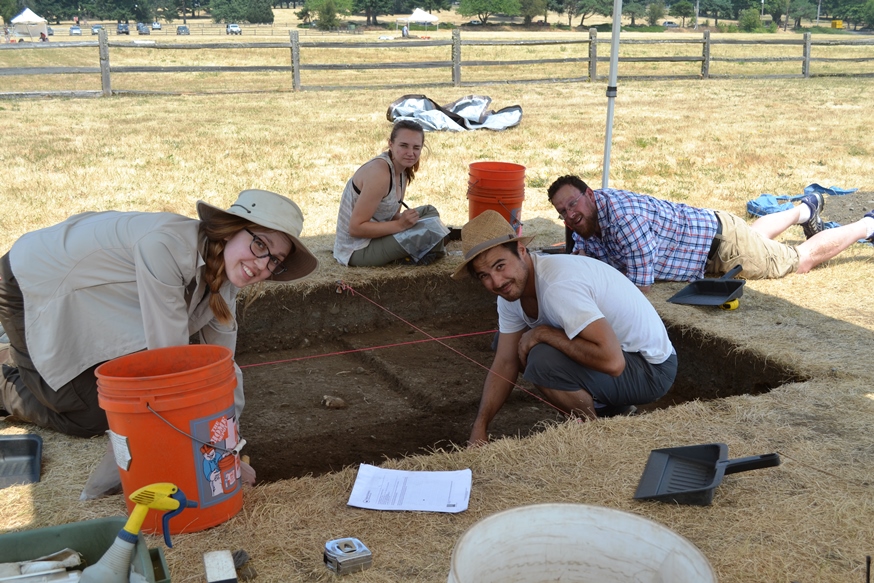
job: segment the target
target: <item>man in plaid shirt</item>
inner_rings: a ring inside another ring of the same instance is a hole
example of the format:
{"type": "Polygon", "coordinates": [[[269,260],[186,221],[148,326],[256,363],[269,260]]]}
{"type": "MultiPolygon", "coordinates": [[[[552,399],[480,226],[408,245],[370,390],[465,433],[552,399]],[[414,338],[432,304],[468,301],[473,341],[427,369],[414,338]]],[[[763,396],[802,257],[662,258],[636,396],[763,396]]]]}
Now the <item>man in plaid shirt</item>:
{"type": "Polygon", "coordinates": [[[559,178],[548,188],[548,196],[560,217],[573,232],[575,254],[586,255],[608,263],[623,273],[643,291],[647,292],[655,280],[688,281],[702,278],[706,274],[722,274],[739,264],[743,266],[742,277],[749,279],[779,278],[792,273],[805,273],[817,265],[835,256],[856,241],[866,238],[874,242],[874,211],[869,211],[860,221],[824,231],[820,215],[824,205],[823,194],[807,194],[795,208],[761,217],[749,225],[742,219],[730,213],[692,207],[622,190],[612,189],[592,190],[578,176],[567,175],[559,178]],[[791,246],[772,240],[793,224],[802,224],[807,241],[797,246],[791,246]]]}

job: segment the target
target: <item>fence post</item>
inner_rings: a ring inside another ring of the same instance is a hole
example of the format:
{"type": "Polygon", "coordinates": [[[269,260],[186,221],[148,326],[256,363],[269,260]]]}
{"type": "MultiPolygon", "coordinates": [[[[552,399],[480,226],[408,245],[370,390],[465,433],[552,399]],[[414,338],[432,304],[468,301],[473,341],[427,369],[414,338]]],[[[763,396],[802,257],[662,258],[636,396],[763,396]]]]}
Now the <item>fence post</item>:
{"type": "Polygon", "coordinates": [[[703,58],[701,72],[701,76],[705,79],[709,78],[709,71],[711,48],[711,44],[710,31],[706,29],[703,33],[703,52],[702,54],[703,58]]]}
{"type": "Polygon", "coordinates": [[[293,91],[301,91],[300,74],[300,54],[299,35],[297,30],[290,30],[289,32],[291,47],[291,63],[292,71],[293,91]]]}
{"type": "Polygon", "coordinates": [[[597,79],[597,28],[589,28],[589,67],[588,76],[590,82],[595,82],[597,79]]]}
{"type": "Polygon", "coordinates": [[[803,53],[802,74],[804,78],[810,78],[810,69],[811,47],[811,33],[807,32],[809,33],[804,33],[803,40],[804,38],[803,53]]]}
{"type": "Polygon", "coordinates": [[[98,37],[99,47],[99,61],[100,65],[102,90],[103,96],[111,96],[112,92],[111,89],[110,66],[106,28],[99,29],[98,37]]]}
{"type": "Polygon", "coordinates": [[[456,27],[452,32],[452,81],[454,87],[459,87],[461,84],[461,45],[460,30],[456,27]]]}

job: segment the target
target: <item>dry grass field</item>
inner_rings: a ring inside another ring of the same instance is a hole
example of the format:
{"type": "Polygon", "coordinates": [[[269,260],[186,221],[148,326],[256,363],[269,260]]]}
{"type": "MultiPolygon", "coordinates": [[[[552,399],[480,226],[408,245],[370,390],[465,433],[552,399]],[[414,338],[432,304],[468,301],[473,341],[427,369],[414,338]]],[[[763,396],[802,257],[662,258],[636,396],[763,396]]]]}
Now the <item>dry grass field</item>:
{"type": "MultiPolygon", "coordinates": [[[[634,418],[562,424],[526,440],[503,440],[475,450],[451,451],[387,462],[388,467],[437,470],[470,467],[475,478],[470,511],[457,515],[366,512],[345,507],[355,469],[324,476],[266,484],[244,491],[244,511],[226,524],[202,533],[177,536],[167,554],[174,583],[202,581],[202,553],[211,550],[246,548],[264,581],[333,581],[321,562],[320,547],[331,538],[357,535],[375,551],[374,567],[354,577],[362,582],[445,582],[452,545],[470,524],[497,511],[523,504],[560,501],[599,504],[638,513],[671,527],[702,549],[723,583],[863,582],[865,558],[874,551],[872,468],[874,464],[874,378],[869,357],[874,340],[871,283],[874,279],[874,247],[858,245],[808,275],[747,283],[740,309],[730,313],[666,304],[680,284],[657,284],[650,297],[664,319],[681,329],[726,339],[739,352],[749,351],[798,371],[809,380],[786,385],[763,395],[693,403],[634,418]],[[732,457],[780,451],[785,462],[781,467],[727,478],[711,508],[634,503],[630,498],[650,448],[710,442],[728,442],[732,457]]],[[[196,199],[227,206],[243,188],[264,188],[291,195],[305,212],[304,239],[323,263],[315,278],[279,293],[299,293],[343,279],[355,282],[413,277],[417,269],[347,270],[330,257],[339,193],[356,167],[382,150],[391,125],[384,119],[387,105],[405,93],[423,93],[442,103],[473,93],[491,96],[495,109],[519,103],[525,112],[521,125],[505,132],[429,133],[422,169],[408,192],[409,203],[437,205],[447,225],[460,226],[467,220],[467,169],[476,160],[501,160],[526,165],[527,189],[522,215],[525,233],[536,235],[535,246],[561,241],[564,233],[544,191],[559,174],[578,173],[596,187],[601,183],[606,105],[603,83],[513,85],[408,90],[120,97],[87,100],[49,99],[2,101],[0,252],[5,252],[22,233],[63,220],[74,212],[106,209],[171,211],[193,216],[196,199]]],[[[874,124],[874,79],[805,80],[619,81],[609,185],[743,215],[746,201],[762,193],[797,194],[810,182],[874,192],[874,151],[869,130],[874,124]]],[[[46,440],[42,483],[0,490],[0,530],[17,530],[125,512],[120,496],[84,503],[77,496],[105,446],[102,440],[76,440],[37,430],[46,440]]],[[[448,274],[459,259],[452,255],[425,270],[448,274]]],[[[26,433],[34,428],[2,423],[0,433],[26,433]]],[[[860,199],[858,216],[874,206],[874,194],[860,199]]],[[[786,242],[801,242],[800,227],[783,235],[786,242]]]]}

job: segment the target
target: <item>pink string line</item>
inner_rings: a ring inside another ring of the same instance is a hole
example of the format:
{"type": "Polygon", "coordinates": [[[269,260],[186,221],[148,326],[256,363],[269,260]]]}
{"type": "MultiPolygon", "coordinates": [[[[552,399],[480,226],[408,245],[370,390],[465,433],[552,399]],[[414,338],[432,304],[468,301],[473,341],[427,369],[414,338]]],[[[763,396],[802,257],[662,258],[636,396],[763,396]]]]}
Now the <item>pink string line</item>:
{"type": "Polygon", "coordinates": [[[367,351],[410,345],[429,342],[489,334],[494,334],[497,330],[484,331],[445,336],[437,338],[430,338],[410,341],[399,343],[382,345],[313,355],[281,360],[256,363],[245,365],[238,365],[241,369],[261,366],[287,363],[325,357],[336,356],[367,351]]]}
{"type": "MultiPolygon", "coordinates": [[[[338,280],[338,291],[348,291],[355,295],[357,295],[371,303],[427,337],[431,340],[435,341],[465,359],[490,372],[490,368],[475,360],[443,342],[438,338],[432,336],[423,330],[359,292],[344,282],[338,280]]],[[[505,378],[495,373],[492,373],[511,384],[514,387],[555,409],[566,416],[570,416],[570,414],[539,396],[529,391],[514,381],[505,378]]]]}

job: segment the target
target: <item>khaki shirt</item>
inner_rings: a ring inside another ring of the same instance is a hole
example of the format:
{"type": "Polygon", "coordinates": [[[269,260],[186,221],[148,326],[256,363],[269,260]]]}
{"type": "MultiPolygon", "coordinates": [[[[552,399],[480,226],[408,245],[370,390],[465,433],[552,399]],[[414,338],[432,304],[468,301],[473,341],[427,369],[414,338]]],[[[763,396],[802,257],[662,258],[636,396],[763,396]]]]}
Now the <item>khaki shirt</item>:
{"type": "MultiPolygon", "coordinates": [[[[227,326],[217,321],[208,305],[207,285],[202,279],[205,267],[200,251],[206,240],[199,236],[200,221],[172,213],[110,212],[77,214],[57,225],[25,234],[10,249],[10,263],[24,298],[26,340],[31,358],[42,377],[56,390],[93,365],[141,350],[186,345],[191,335],[198,334],[201,342],[224,346],[235,351],[237,330],[236,321],[227,326]]],[[[238,288],[226,280],[219,292],[234,314],[238,288]]],[[[241,412],[244,402],[241,370],[235,365],[238,381],[235,396],[237,414],[241,412]]]]}

